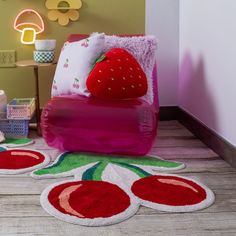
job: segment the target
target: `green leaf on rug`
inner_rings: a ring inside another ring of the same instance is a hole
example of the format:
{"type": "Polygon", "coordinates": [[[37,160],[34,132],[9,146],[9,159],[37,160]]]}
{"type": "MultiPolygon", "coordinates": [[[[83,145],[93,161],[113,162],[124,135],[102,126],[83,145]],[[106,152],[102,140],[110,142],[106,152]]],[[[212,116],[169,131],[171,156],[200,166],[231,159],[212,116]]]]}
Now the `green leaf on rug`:
{"type": "MultiPolygon", "coordinates": [[[[145,166],[149,167],[152,169],[166,169],[171,170],[184,168],[184,164],[176,162],[168,161],[160,159],[156,157],[151,157],[147,156],[141,157],[134,157],[114,156],[100,155],[96,155],[77,153],[68,153],[70,152],[61,154],[53,164],[45,168],[35,171],[33,174],[37,176],[50,175],[59,175],[63,173],[69,172],[81,167],[94,163],[101,163],[104,169],[108,164],[123,165],[123,167],[127,167],[132,165],[145,166]]],[[[100,178],[98,175],[95,179],[100,178]]],[[[67,176],[73,175],[72,173],[67,176]]]]}
{"type": "Polygon", "coordinates": [[[6,151],[6,148],[0,146],[0,152],[2,152],[6,151]]]}
{"type": "Polygon", "coordinates": [[[2,143],[5,144],[9,144],[18,146],[19,145],[24,145],[32,143],[32,140],[28,138],[22,138],[16,139],[18,138],[8,138],[2,143]]]}

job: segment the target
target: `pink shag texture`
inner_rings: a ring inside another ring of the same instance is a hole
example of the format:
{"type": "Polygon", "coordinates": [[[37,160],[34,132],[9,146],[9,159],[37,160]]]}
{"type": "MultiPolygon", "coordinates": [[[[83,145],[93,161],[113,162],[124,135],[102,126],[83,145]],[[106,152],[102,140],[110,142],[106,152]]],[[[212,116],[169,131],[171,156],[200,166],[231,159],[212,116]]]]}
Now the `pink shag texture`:
{"type": "Polygon", "coordinates": [[[126,50],[132,54],[140,64],[142,68],[146,74],[148,81],[148,89],[147,94],[143,97],[149,104],[153,104],[154,93],[153,88],[152,74],[156,59],[157,41],[155,36],[150,35],[146,36],[136,36],[128,37],[110,36],[106,35],[105,38],[105,52],[108,51],[113,48],[122,48],[126,50]]]}

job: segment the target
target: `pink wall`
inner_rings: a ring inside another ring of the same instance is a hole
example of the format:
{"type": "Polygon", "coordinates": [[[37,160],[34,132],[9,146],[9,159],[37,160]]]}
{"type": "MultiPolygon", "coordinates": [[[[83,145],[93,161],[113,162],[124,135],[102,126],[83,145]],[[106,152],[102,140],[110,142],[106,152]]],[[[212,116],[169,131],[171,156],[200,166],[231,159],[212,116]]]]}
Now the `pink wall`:
{"type": "Polygon", "coordinates": [[[235,27],[236,17],[236,0],[204,0],[204,4],[200,4],[200,0],[180,0],[180,51],[179,55],[180,67],[180,71],[178,91],[178,104],[185,110],[236,147],[236,106],[235,104],[236,84],[236,25],[235,27]]]}
{"type": "Polygon", "coordinates": [[[146,0],[146,34],[152,34],[156,36],[158,40],[157,62],[158,68],[158,74],[159,96],[161,106],[168,106],[177,105],[178,72],[179,52],[179,0],[146,0]]]}

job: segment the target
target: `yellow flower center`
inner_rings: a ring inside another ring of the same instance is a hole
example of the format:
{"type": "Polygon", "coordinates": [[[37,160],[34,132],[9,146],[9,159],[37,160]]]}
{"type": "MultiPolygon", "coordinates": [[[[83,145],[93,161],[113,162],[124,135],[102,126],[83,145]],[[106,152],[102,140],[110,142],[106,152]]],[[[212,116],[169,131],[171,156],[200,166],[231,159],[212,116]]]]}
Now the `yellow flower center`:
{"type": "Polygon", "coordinates": [[[69,11],[70,5],[67,1],[60,1],[57,6],[59,11],[62,13],[65,13],[69,11]]]}

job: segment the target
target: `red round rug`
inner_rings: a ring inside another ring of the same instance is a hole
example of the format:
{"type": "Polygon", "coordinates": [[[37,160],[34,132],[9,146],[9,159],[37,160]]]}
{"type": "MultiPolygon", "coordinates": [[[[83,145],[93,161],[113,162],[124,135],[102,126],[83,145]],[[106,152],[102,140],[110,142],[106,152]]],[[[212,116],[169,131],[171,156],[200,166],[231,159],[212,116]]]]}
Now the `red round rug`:
{"type": "Polygon", "coordinates": [[[8,149],[1,147],[0,150],[0,174],[18,174],[23,173],[37,169],[46,165],[49,163],[50,159],[47,155],[41,152],[33,150],[27,149],[8,149]]]}

